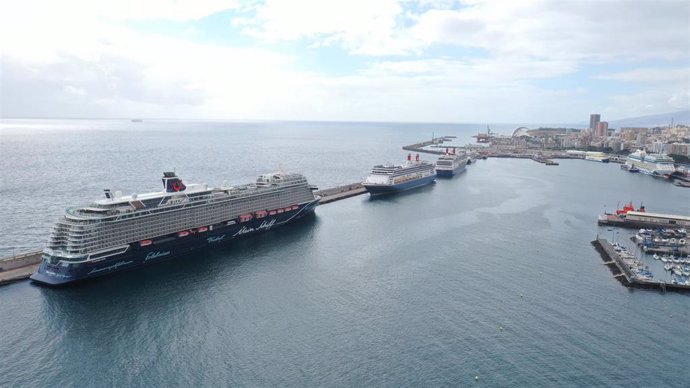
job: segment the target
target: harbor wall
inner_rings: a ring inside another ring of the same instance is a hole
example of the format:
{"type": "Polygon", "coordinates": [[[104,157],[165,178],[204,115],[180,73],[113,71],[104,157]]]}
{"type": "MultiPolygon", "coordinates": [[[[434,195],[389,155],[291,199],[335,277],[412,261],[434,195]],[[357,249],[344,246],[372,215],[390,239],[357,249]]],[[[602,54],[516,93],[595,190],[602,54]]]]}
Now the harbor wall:
{"type": "Polygon", "coordinates": [[[41,260],[41,250],[36,252],[31,252],[22,254],[7,258],[0,259],[0,272],[14,269],[22,267],[39,263],[41,260]]]}
{"type": "Polygon", "coordinates": [[[38,268],[40,264],[43,252],[39,251],[22,254],[7,258],[0,259],[0,286],[21,280],[28,279],[38,268]]]}

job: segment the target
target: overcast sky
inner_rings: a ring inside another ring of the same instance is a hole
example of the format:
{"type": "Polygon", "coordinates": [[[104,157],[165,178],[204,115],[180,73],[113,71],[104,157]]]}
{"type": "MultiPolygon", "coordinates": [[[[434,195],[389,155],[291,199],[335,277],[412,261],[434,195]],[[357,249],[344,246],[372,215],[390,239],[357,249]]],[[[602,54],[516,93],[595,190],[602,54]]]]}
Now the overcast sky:
{"type": "Polygon", "coordinates": [[[404,121],[465,122],[586,122],[590,113],[599,112],[604,120],[689,109],[690,101],[690,1],[612,1],[278,0],[118,0],[0,1],[1,117],[86,117],[404,121]]]}

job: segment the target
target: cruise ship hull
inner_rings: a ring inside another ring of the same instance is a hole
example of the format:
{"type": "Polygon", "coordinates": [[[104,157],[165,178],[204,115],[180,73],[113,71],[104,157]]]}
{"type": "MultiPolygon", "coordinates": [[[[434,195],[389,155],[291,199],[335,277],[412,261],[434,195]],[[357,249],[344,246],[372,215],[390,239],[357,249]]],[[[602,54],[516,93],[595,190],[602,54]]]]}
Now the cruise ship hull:
{"type": "Polygon", "coordinates": [[[138,243],[132,243],[124,253],[108,257],[100,261],[70,264],[66,267],[49,263],[44,260],[36,273],[31,276],[31,280],[45,285],[54,286],[64,285],[136,268],[160,262],[187,255],[192,251],[225,245],[239,238],[267,231],[286,224],[313,212],[318,203],[318,198],[312,202],[300,204],[298,209],[288,212],[246,222],[237,222],[231,225],[222,224],[204,232],[192,233],[184,237],[170,236],[158,239],[153,239],[150,245],[141,248],[138,243]]]}
{"type": "Polygon", "coordinates": [[[453,177],[453,176],[462,172],[466,170],[465,169],[466,163],[462,163],[464,164],[459,165],[454,169],[436,169],[436,173],[438,177],[453,177]]]}
{"type": "Polygon", "coordinates": [[[397,193],[398,192],[405,191],[413,189],[427,185],[433,182],[436,178],[436,174],[434,174],[418,179],[412,180],[397,184],[393,185],[388,185],[370,184],[364,183],[364,186],[369,193],[373,196],[397,193]]]}

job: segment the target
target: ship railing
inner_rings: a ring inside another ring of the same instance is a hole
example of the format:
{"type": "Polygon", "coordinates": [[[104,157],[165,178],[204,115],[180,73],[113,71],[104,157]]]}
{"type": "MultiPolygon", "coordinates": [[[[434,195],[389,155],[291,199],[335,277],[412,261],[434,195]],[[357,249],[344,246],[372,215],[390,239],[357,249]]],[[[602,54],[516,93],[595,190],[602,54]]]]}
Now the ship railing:
{"type": "MultiPolygon", "coordinates": [[[[136,229],[132,229],[125,232],[119,232],[109,231],[108,237],[104,238],[99,238],[93,243],[88,245],[88,247],[103,247],[136,241],[157,236],[167,235],[175,232],[181,230],[193,228],[203,225],[208,225],[223,222],[229,219],[237,218],[241,213],[232,214],[228,212],[217,213],[212,213],[203,217],[191,217],[188,215],[182,215],[178,219],[170,220],[166,224],[150,225],[140,225],[136,229]]],[[[314,200],[313,194],[311,197],[302,201],[289,201],[290,204],[299,203],[305,203],[314,200]]],[[[243,209],[239,212],[248,212],[258,210],[262,210],[262,208],[257,207],[253,209],[243,209]]],[[[280,205],[285,207],[288,201],[285,201],[280,205]]]]}

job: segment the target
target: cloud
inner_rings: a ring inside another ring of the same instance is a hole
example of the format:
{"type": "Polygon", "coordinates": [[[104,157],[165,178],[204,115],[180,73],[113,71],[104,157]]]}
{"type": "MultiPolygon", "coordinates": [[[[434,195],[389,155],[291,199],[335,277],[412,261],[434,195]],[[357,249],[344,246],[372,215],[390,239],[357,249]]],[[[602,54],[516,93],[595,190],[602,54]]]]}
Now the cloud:
{"type": "Polygon", "coordinates": [[[595,79],[608,80],[637,83],[674,83],[683,86],[690,91],[690,67],[660,68],[653,68],[647,67],[626,71],[613,73],[601,74],[594,76],[595,79]]]}
{"type": "Polygon", "coordinates": [[[403,16],[403,8],[400,0],[351,0],[347,1],[331,0],[297,0],[291,1],[267,0],[254,8],[254,16],[250,19],[243,19],[237,23],[245,26],[245,32],[255,37],[268,41],[289,41],[305,39],[311,41],[315,47],[322,46],[341,45],[352,53],[375,56],[404,53],[408,51],[405,40],[398,37],[400,20],[403,16]]]}
{"type": "Polygon", "coordinates": [[[461,1],[442,0],[320,1],[190,1],[116,2],[73,0],[49,2],[29,1],[0,5],[1,116],[181,117],[224,118],[423,121],[572,121],[593,111],[616,112],[616,116],[638,115],[638,109],[668,111],[688,103],[687,61],[690,44],[687,2],[461,1]],[[134,29],[132,21],[164,20],[194,34],[168,34],[134,29]],[[229,9],[237,10],[224,29],[215,29],[212,44],[202,19],[229,9]],[[637,85],[634,93],[616,95],[597,87],[599,81],[616,81],[637,85]],[[335,51],[347,70],[335,72],[308,65],[305,58],[331,64],[335,51]],[[581,77],[582,85],[559,81],[588,71],[591,64],[598,64],[599,75],[581,77]],[[229,44],[240,34],[250,40],[241,47],[229,44]],[[620,71],[620,62],[640,68],[620,71]]]}

